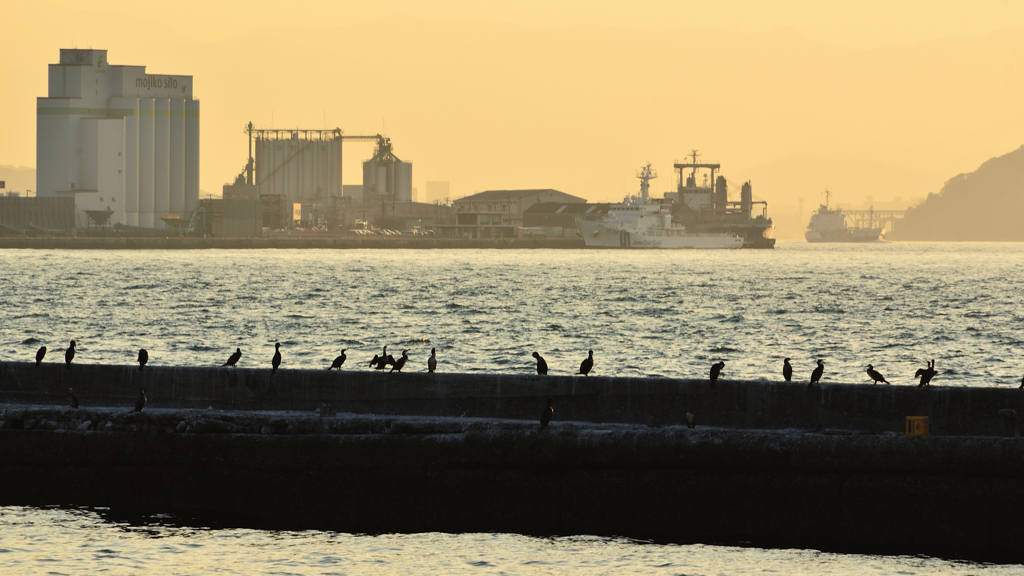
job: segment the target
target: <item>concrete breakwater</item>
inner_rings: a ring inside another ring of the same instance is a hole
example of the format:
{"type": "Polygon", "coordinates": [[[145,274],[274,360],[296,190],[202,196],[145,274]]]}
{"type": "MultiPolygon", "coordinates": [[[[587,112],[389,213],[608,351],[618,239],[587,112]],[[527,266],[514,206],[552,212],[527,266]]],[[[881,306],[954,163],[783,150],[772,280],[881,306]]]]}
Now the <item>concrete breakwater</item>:
{"type": "Polygon", "coordinates": [[[1007,408],[1024,415],[1024,390],[1013,388],[924,387],[859,384],[825,384],[808,387],[806,383],[719,380],[713,388],[707,380],[691,379],[561,376],[525,374],[388,373],[372,371],[280,370],[273,377],[269,369],[147,366],[142,372],[135,366],[45,363],[37,369],[33,363],[11,362],[0,364],[0,403],[65,405],[68,387],[73,387],[83,406],[134,406],[140,387],[146,387],[151,407],[312,411],[327,402],[336,412],[456,417],[461,416],[537,420],[549,397],[555,399],[555,419],[587,422],[644,424],[651,415],[663,424],[683,424],[686,413],[692,413],[701,425],[751,429],[835,429],[874,433],[904,431],[906,416],[928,416],[932,435],[975,435],[994,436],[1004,434],[998,412],[1007,408]]]}
{"type": "Polygon", "coordinates": [[[153,250],[238,249],[482,249],[501,248],[508,249],[557,248],[582,249],[586,247],[582,239],[532,239],[459,239],[389,236],[359,237],[328,237],[322,238],[300,237],[245,238],[132,237],[27,237],[0,237],[0,249],[72,249],[153,250]]]}
{"type": "Polygon", "coordinates": [[[823,385],[721,381],[713,388],[700,380],[547,377],[482,374],[394,374],[285,370],[272,377],[267,370],[76,365],[72,367],[11,363],[0,365],[0,504],[69,504],[194,511],[254,524],[360,532],[415,531],[504,531],[534,534],[605,534],[683,542],[727,542],[873,552],[914,553],[1023,561],[1024,439],[999,436],[998,410],[1020,408],[1020,390],[823,385]],[[904,415],[928,415],[933,420],[931,437],[903,436],[904,415]],[[555,416],[549,429],[539,432],[539,412],[549,396],[555,399],[555,416]],[[143,413],[130,413],[139,386],[146,386],[150,401],[143,413]],[[82,402],[77,411],[64,404],[70,385],[82,402]],[[695,430],[678,425],[686,411],[698,416],[695,430]],[[664,427],[647,427],[647,417],[655,416],[664,427]]]}

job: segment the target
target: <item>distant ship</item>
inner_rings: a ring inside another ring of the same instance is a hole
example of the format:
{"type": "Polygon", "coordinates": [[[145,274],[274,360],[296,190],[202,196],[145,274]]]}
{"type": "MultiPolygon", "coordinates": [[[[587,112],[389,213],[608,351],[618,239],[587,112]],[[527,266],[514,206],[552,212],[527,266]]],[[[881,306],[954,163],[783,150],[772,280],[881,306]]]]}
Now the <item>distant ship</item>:
{"type": "Polygon", "coordinates": [[[740,201],[728,201],[728,184],[725,176],[714,174],[721,169],[719,163],[697,163],[698,151],[693,149],[690,162],[675,163],[674,167],[678,174],[677,191],[665,194],[666,198],[674,201],[673,218],[692,232],[735,234],[745,239],[743,248],[773,248],[775,244],[773,222],[767,215],[767,201],[753,201],[751,185],[749,181],[741,185],[740,201]],[[752,217],[752,210],[757,203],[762,206],[762,213],[752,217]]]}
{"type": "Polygon", "coordinates": [[[673,221],[671,204],[664,204],[649,196],[649,181],[657,176],[648,163],[636,176],[641,180],[640,195],[627,196],[622,203],[611,205],[606,216],[597,221],[582,219],[576,219],[576,226],[588,247],[626,248],[695,249],[737,249],[743,246],[745,240],[735,234],[715,233],[691,233],[682,225],[673,221]]]}
{"type": "Polygon", "coordinates": [[[876,227],[856,227],[847,225],[847,215],[843,213],[841,208],[830,208],[829,203],[831,192],[825,190],[826,204],[820,205],[817,212],[812,215],[805,237],[807,241],[812,243],[827,242],[869,242],[882,240],[884,236],[884,229],[876,227]]]}

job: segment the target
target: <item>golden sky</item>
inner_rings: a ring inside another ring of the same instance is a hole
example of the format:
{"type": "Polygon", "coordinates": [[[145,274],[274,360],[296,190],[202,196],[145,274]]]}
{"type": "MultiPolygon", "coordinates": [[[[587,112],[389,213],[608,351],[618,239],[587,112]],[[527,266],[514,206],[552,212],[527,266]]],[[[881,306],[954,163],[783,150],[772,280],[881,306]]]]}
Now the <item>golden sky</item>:
{"type": "MultiPolygon", "coordinates": [[[[245,123],[270,128],[341,128],[351,135],[387,131],[400,158],[414,162],[413,185],[422,191],[426,180],[448,180],[455,197],[486,189],[550,187],[595,201],[615,200],[636,188],[635,169],[649,160],[662,175],[652,188],[658,192],[672,188],[672,163],[697,147],[707,160],[719,161],[731,182],[753,180],[755,196],[782,210],[803,198],[811,206],[827,185],[845,203],[918,198],[938,190],[945,180],[1024,144],[1024,1],[698,1],[485,2],[456,0],[369,2],[203,2],[151,3],[111,0],[99,4],[46,0],[3,4],[4,34],[0,166],[35,166],[35,97],[46,95],[46,65],[57,62],[60,48],[107,48],[110,64],[146,65],[149,73],[194,75],[195,96],[202,101],[201,189],[215,194],[241,170],[246,156],[245,123]]],[[[368,144],[346,144],[346,184],[359,184],[359,163],[373,152],[368,144]]]]}

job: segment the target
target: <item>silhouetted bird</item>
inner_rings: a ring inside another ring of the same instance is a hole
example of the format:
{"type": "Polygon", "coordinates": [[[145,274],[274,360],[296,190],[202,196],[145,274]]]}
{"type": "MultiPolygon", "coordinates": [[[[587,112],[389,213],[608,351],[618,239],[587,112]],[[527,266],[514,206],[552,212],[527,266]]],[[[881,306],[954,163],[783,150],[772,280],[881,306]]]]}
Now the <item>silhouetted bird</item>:
{"type": "Polygon", "coordinates": [[[874,384],[881,382],[888,384],[890,384],[884,377],[881,373],[873,369],[873,366],[869,364],[866,371],[868,375],[872,378],[874,384]]]}
{"type": "Polygon", "coordinates": [[[1019,388],[1024,389],[1024,378],[1022,378],[1021,384],[1019,388]]]}
{"type": "Polygon", "coordinates": [[[401,372],[402,367],[403,367],[408,359],[407,350],[403,350],[400,358],[394,363],[390,372],[394,372],[396,371],[401,372]]]}
{"type": "Polygon", "coordinates": [[[277,370],[281,363],[280,343],[275,343],[275,353],[272,359],[272,375],[276,374],[276,370],[277,370]]]}
{"type": "Polygon", "coordinates": [[[821,359],[817,359],[817,366],[812,373],[810,381],[809,386],[815,383],[819,382],[823,374],[824,368],[824,363],[821,359]]]}
{"type": "Polygon", "coordinates": [[[589,349],[589,354],[588,358],[584,359],[580,365],[579,374],[584,374],[582,375],[587,376],[592,369],[594,364],[593,351],[589,349]]]}
{"type": "Polygon", "coordinates": [[[76,353],[76,342],[72,339],[68,348],[65,353],[65,361],[67,366],[70,367],[72,361],[76,353]]]}
{"type": "Polygon", "coordinates": [[[236,351],[228,359],[222,366],[235,366],[242,356],[240,348],[236,348],[236,351]]]}
{"type": "Polygon", "coordinates": [[[783,372],[784,380],[788,382],[792,381],[792,376],[793,370],[790,364],[790,358],[784,358],[783,372]]]}
{"type": "Polygon", "coordinates": [[[371,362],[370,366],[374,367],[378,370],[382,370],[386,368],[390,364],[394,364],[394,359],[387,354],[387,346],[384,346],[381,356],[374,356],[378,360],[375,362],[371,362]]]}
{"type": "Polygon", "coordinates": [[[378,363],[380,360],[379,356],[375,354],[369,364],[369,367],[372,368],[376,367],[378,363]]]}
{"type": "Polygon", "coordinates": [[[695,416],[691,413],[686,413],[685,418],[686,424],[689,429],[695,428],[695,416]]]}
{"type": "Polygon", "coordinates": [[[553,406],[553,398],[549,397],[548,401],[547,406],[542,413],[540,420],[540,430],[543,431],[548,425],[552,417],[554,409],[553,406]]]}
{"type": "Polygon", "coordinates": [[[139,363],[139,370],[141,371],[147,363],[149,358],[147,350],[143,349],[139,349],[137,362],[139,363]]]}
{"type": "Polygon", "coordinates": [[[141,412],[145,406],[147,402],[147,398],[145,392],[145,387],[140,388],[140,394],[135,405],[134,412],[141,412]]]}
{"type": "Polygon", "coordinates": [[[721,371],[725,365],[725,361],[721,361],[712,365],[710,370],[710,374],[709,378],[711,386],[714,386],[718,378],[721,371]]]}
{"type": "Polygon", "coordinates": [[[331,365],[327,370],[336,369],[340,370],[346,359],[345,353],[347,349],[342,349],[340,355],[336,357],[331,365]]]}
{"type": "Polygon", "coordinates": [[[75,393],[74,395],[73,388],[68,387],[68,400],[71,407],[75,409],[79,408],[79,401],[75,393]]]}
{"type": "Polygon", "coordinates": [[[534,351],[532,354],[533,357],[537,359],[537,373],[540,375],[546,375],[548,371],[548,367],[546,361],[540,356],[538,352],[534,351]]]}
{"type": "MultiPolygon", "coordinates": [[[[919,387],[929,385],[931,380],[938,372],[934,369],[934,359],[932,359],[924,369],[918,369],[915,373],[915,378],[920,378],[919,387]]],[[[1024,387],[1024,381],[1022,381],[1022,387],[1024,387]]]]}
{"type": "Polygon", "coordinates": [[[36,354],[36,367],[38,368],[46,354],[47,348],[46,346],[41,346],[38,350],[36,354]]]}
{"type": "Polygon", "coordinates": [[[427,362],[428,368],[428,373],[434,373],[437,367],[436,350],[435,348],[432,348],[430,357],[429,357],[427,362]]]}

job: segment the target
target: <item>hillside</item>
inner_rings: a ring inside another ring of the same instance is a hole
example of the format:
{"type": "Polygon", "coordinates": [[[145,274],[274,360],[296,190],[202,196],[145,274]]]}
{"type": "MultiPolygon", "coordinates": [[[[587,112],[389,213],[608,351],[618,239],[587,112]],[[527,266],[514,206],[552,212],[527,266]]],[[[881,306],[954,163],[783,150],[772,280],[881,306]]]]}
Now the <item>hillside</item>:
{"type": "Polygon", "coordinates": [[[947,181],[939,193],[931,193],[922,204],[908,210],[905,221],[886,237],[893,240],[975,241],[1024,241],[1024,228],[1021,224],[1021,218],[1024,213],[1024,145],[1013,152],[988,160],[972,173],[958,175],[947,181]]]}

